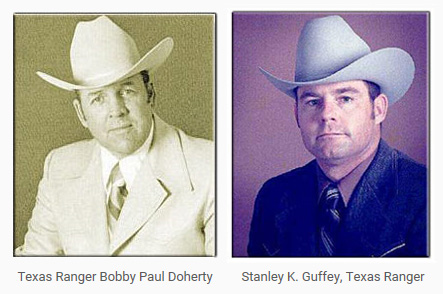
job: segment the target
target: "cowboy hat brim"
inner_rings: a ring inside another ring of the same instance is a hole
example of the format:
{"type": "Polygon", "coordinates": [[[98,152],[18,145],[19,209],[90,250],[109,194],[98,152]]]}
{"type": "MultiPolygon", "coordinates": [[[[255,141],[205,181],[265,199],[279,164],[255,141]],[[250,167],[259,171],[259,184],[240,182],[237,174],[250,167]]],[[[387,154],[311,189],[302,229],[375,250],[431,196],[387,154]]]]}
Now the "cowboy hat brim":
{"type": "Polygon", "coordinates": [[[164,39],[148,52],[136,63],[130,68],[122,72],[112,75],[112,77],[102,80],[98,83],[93,85],[83,85],[70,83],[59,79],[40,71],[36,72],[41,78],[53,85],[68,91],[83,90],[94,89],[104,87],[125,79],[130,77],[144,70],[151,72],[160,66],[167,58],[170,54],[173,48],[173,39],[169,37],[164,39]]]}
{"type": "Polygon", "coordinates": [[[412,83],[414,77],[415,67],[412,57],[404,50],[397,48],[385,48],[370,53],[358,59],[347,66],[323,78],[317,80],[301,82],[283,80],[278,78],[261,68],[258,68],[272,84],[278,89],[293,98],[296,98],[294,90],[299,86],[314,85],[355,80],[365,80],[375,83],[380,86],[381,90],[388,98],[390,105],[399,100],[407,91],[412,83]]]}

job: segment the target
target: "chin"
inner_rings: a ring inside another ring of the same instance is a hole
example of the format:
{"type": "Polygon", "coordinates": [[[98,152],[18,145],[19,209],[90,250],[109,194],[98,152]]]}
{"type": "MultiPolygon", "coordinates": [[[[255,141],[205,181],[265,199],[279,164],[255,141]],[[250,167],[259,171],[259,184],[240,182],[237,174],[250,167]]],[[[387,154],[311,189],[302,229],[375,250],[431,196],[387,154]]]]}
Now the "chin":
{"type": "Polygon", "coordinates": [[[132,154],[138,150],[141,145],[139,146],[124,146],[127,148],[121,148],[119,151],[119,153],[123,154],[128,155],[132,154]]]}
{"type": "Polygon", "coordinates": [[[119,142],[119,144],[117,144],[107,147],[108,150],[112,153],[118,155],[119,159],[129,155],[133,153],[140,148],[142,144],[136,144],[132,142],[119,142]]]}
{"type": "Polygon", "coordinates": [[[316,152],[312,154],[317,158],[323,161],[338,162],[348,157],[349,153],[347,149],[342,147],[339,147],[335,148],[332,146],[328,146],[326,147],[316,151],[316,152]]]}

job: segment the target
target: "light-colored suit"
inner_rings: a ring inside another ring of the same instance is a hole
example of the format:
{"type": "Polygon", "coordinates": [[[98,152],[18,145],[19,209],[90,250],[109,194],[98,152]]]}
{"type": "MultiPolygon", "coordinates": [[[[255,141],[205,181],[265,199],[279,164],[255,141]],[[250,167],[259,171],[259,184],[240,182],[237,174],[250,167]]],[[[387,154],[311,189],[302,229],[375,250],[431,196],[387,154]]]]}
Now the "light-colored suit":
{"type": "Polygon", "coordinates": [[[43,179],[40,183],[36,203],[26,236],[24,245],[15,250],[17,255],[155,255],[159,256],[174,255],[190,256],[199,255],[214,255],[214,146],[212,142],[191,137],[164,122],[155,115],[155,128],[153,140],[150,150],[134,181],[129,195],[124,205],[116,228],[111,239],[108,234],[106,200],[106,196],[102,179],[100,148],[96,140],[81,141],[52,151],[46,159],[43,179]]]}

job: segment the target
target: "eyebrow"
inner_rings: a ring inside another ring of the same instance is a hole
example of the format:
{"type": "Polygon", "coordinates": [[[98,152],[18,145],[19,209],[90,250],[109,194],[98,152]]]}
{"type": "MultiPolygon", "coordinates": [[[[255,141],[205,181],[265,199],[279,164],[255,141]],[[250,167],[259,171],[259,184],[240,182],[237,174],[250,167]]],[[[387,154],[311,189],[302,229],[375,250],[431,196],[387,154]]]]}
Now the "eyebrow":
{"type": "Polygon", "coordinates": [[[348,93],[346,92],[355,93],[359,93],[360,91],[353,87],[343,87],[345,88],[340,88],[335,90],[334,93],[339,94],[348,93]]]}
{"type": "Polygon", "coordinates": [[[103,92],[101,91],[103,90],[98,90],[96,91],[95,91],[87,93],[87,95],[90,99],[91,98],[103,92]]]}
{"type": "Polygon", "coordinates": [[[135,84],[131,81],[127,81],[122,83],[121,82],[120,86],[130,86],[135,84]]]}
{"type": "Polygon", "coordinates": [[[299,98],[301,101],[301,99],[305,99],[307,97],[316,97],[320,98],[322,96],[314,92],[307,90],[306,92],[305,90],[299,98]]]}
{"type": "MultiPolygon", "coordinates": [[[[88,93],[87,96],[90,97],[94,96],[103,92],[103,90],[101,89],[94,91],[88,93]]],[[[121,82],[120,86],[131,86],[135,84],[131,81],[127,81],[122,83],[121,82]]]]}
{"type": "MultiPolygon", "coordinates": [[[[334,94],[353,93],[357,93],[361,92],[357,89],[353,87],[346,87],[342,88],[339,88],[334,90],[333,92],[334,94]]],[[[299,99],[303,99],[307,97],[312,97],[319,98],[323,97],[321,95],[315,92],[307,90],[308,91],[303,92],[299,99]]]]}

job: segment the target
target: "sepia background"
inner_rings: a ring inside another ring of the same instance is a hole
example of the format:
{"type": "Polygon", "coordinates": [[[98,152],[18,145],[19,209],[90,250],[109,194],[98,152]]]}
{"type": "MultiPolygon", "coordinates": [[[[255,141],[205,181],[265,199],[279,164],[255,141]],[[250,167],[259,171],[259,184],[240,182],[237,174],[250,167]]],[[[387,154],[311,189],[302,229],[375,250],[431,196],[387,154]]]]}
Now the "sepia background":
{"type": "Polygon", "coordinates": [[[310,19],[335,14],[342,16],[362,39],[366,41],[373,51],[388,47],[399,47],[411,54],[416,66],[415,78],[411,87],[402,99],[389,107],[387,118],[382,125],[382,137],[389,145],[402,151],[418,162],[426,165],[428,160],[428,52],[428,13],[396,13],[384,12],[374,13],[262,13],[234,13],[233,18],[233,236],[233,256],[246,256],[249,230],[256,195],[265,181],[285,172],[304,165],[314,158],[304,147],[294,116],[294,100],[274,87],[258,69],[261,67],[277,77],[294,81],[296,46],[303,25],[310,19]]]}
{"type": "MultiPolygon", "coordinates": [[[[44,160],[49,151],[66,144],[91,137],[87,130],[83,128],[76,116],[72,103],[74,93],[60,89],[39,78],[34,72],[41,71],[67,81],[72,82],[69,54],[72,37],[77,23],[94,19],[98,15],[58,15],[54,14],[38,15],[16,14],[14,18],[14,248],[22,244],[23,240],[35,201],[38,183],[42,175],[44,160]]],[[[165,37],[172,37],[174,41],[174,49],[166,62],[153,73],[153,81],[156,92],[156,113],[169,124],[179,127],[187,133],[194,136],[214,140],[214,104],[215,90],[214,81],[215,69],[214,65],[215,47],[215,14],[149,15],[110,15],[110,18],[133,38],[142,56],[165,37]]]]}

